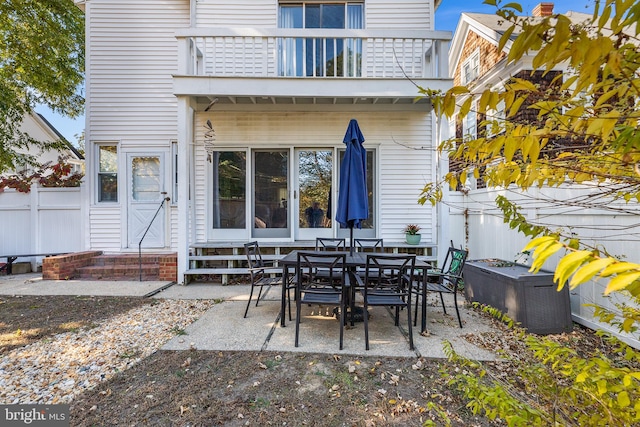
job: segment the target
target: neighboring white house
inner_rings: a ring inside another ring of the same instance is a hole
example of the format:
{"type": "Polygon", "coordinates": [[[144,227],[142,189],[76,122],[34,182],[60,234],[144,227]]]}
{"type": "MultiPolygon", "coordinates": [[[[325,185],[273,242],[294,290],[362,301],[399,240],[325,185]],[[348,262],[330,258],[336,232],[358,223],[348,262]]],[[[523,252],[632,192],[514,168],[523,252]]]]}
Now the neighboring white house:
{"type": "Polygon", "coordinates": [[[67,163],[71,164],[73,168],[72,172],[83,172],[84,164],[84,157],[78,150],[63,137],[55,127],[51,125],[43,115],[35,112],[24,117],[20,127],[20,131],[27,134],[32,138],[39,141],[49,141],[64,140],[68,148],[60,151],[43,151],[32,148],[28,153],[36,155],[40,164],[50,163],[53,164],[57,163],[60,157],[65,158],[67,163]]]}
{"type": "Polygon", "coordinates": [[[120,253],[135,250],[155,213],[159,213],[141,247],[146,249],[178,252],[178,281],[182,281],[191,245],[220,242],[294,242],[324,236],[349,236],[334,221],[343,138],[350,119],[356,118],[367,141],[371,217],[357,235],[401,241],[405,224],[416,223],[423,228],[423,241],[436,242],[435,210],[416,203],[423,185],[435,179],[436,122],[429,100],[417,97],[419,87],[445,90],[451,87],[446,56],[451,33],[434,31],[434,13],[440,1],[405,0],[315,1],[265,0],[75,0],[86,13],[86,95],[87,219],[86,248],[120,253]],[[319,227],[310,227],[304,213],[316,201],[326,216],[319,227]],[[158,210],[164,196],[171,198],[167,206],[158,210]]]}

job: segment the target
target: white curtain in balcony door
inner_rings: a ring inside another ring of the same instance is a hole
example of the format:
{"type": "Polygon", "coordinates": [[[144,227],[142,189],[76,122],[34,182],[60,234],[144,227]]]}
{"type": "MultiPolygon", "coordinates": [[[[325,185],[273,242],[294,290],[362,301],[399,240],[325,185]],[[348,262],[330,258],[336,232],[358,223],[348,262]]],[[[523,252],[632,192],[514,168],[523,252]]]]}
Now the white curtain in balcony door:
{"type": "MultiPolygon", "coordinates": [[[[362,39],[348,39],[346,42],[346,59],[347,69],[344,75],[351,77],[360,77],[362,72],[361,61],[362,63],[362,39]]],[[[363,4],[349,4],[347,7],[347,29],[363,29],[363,4]]]]}
{"type": "MultiPolygon", "coordinates": [[[[302,40],[293,38],[284,38],[279,40],[280,72],[280,76],[299,76],[303,75],[302,44],[302,40]]],[[[302,28],[302,6],[280,6],[279,24],[280,28],[302,28]]]]}

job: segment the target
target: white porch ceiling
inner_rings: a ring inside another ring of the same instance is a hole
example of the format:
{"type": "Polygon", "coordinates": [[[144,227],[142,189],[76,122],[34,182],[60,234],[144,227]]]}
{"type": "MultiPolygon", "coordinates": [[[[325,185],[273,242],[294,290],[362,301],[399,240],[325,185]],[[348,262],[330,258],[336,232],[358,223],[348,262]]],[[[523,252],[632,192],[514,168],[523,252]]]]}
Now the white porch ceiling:
{"type": "Polygon", "coordinates": [[[407,109],[429,110],[432,102],[420,95],[418,87],[445,90],[450,86],[450,79],[423,79],[416,81],[405,79],[391,79],[271,78],[220,78],[181,76],[174,76],[174,95],[179,96],[189,96],[194,100],[198,111],[202,111],[217,97],[216,104],[210,107],[213,110],[223,108],[227,110],[271,107],[286,110],[296,110],[302,108],[317,110],[347,111],[355,109],[375,110],[387,108],[396,110],[407,109]]]}

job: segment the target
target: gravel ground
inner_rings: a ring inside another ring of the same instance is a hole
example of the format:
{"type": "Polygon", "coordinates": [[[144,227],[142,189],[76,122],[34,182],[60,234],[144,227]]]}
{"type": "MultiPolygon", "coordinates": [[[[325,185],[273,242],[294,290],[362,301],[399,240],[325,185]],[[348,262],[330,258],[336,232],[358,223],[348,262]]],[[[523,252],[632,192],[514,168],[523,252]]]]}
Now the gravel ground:
{"type": "Polygon", "coordinates": [[[156,303],[143,306],[104,320],[99,321],[89,327],[81,327],[75,330],[47,337],[23,347],[16,348],[4,354],[0,360],[0,404],[28,403],[56,404],[71,402],[74,397],[136,364],[158,350],[167,340],[183,331],[185,327],[202,315],[214,302],[205,300],[161,300],[156,303]]]}

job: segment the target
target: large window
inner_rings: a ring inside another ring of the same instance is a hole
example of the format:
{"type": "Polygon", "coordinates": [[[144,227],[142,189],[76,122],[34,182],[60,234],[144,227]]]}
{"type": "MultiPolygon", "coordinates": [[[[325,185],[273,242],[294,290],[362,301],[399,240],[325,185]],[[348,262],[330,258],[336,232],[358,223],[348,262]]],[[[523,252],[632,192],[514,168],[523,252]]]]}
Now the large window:
{"type": "Polygon", "coordinates": [[[117,145],[98,145],[98,202],[118,202],[118,160],[117,145]]]}
{"type": "MultiPolygon", "coordinates": [[[[362,41],[358,39],[343,39],[311,37],[307,38],[285,38],[280,41],[280,76],[349,76],[354,77],[361,76],[362,41]]],[[[333,3],[302,3],[284,3],[280,5],[279,16],[279,28],[288,28],[359,29],[363,28],[363,4],[355,2],[333,3]]]]}

